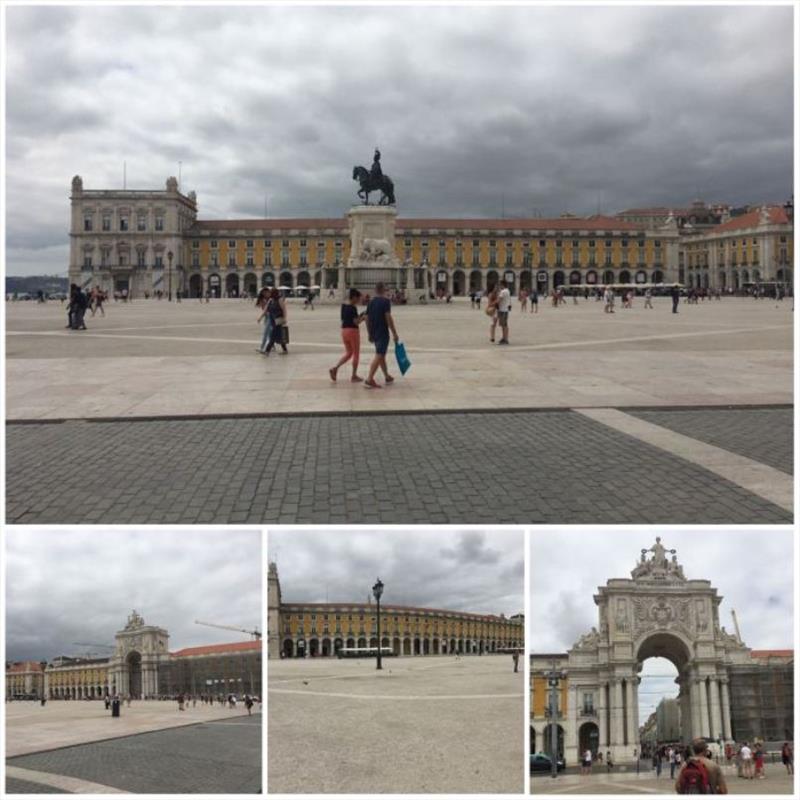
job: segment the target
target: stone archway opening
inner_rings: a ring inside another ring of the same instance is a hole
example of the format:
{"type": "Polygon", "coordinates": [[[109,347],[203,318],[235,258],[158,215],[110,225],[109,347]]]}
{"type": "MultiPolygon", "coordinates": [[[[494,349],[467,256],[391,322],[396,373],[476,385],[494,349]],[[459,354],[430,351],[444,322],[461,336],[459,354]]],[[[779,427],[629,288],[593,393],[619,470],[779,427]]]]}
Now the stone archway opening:
{"type": "Polygon", "coordinates": [[[588,748],[592,753],[595,758],[599,751],[599,729],[597,724],[593,722],[584,722],[579,729],[579,758],[588,748]]]}
{"type": "Polygon", "coordinates": [[[564,759],[564,728],[560,725],[557,726],[557,735],[555,752],[552,743],[552,726],[548,724],[545,728],[542,738],[543,742],[542,747],[543,752],[551,756],[555,755],[558,759],[564,759]]]}
{"type": "Polygon", "coordinates": [[[141,697],[142,689],[142,672],[141,655],[136,651],[132,651],[127,657],[126,662],[128,670],[129,676],[128,684],[129,688],[128,693],[131,698],[137,699],[141,697]]]}
{"type": "Polygon", "coordinates": [[[635,693],[636,711],[636,741],[638,746],[643,745],[638,740],[638,730],[654,712],[660,723],[656,730],[658,745],[679,742],[688,743],[692,737],[690,720],[692,712],[690,693],[691,679],[688,673],[688,666],[691,660],[691,653],[688,645],[676,635],[666,632],[657,632],[644,639],[639,645],[635,656],[639,666],[639,684],[635,693]]]}

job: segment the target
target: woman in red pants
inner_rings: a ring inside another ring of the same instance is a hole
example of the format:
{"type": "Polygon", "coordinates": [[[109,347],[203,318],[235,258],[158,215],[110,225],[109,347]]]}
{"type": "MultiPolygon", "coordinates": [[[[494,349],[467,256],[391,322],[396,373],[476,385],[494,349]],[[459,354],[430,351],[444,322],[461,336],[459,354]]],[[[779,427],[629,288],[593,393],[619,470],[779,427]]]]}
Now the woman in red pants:
{"type": "Polygon", "coordinates": [[[348,302],[341,304],[341,334],[345,349],[345,353],[334,367],[329,370],[330,379],[336,382],[338,369],[348,361],[352,359],[352,369],[351,382],[362,382],[363,378],[357,375],[357,370],[359,362],[360,346],[360,336],[359,325],[365,320],[365,314],[358,311],[358,304],[361,299],[361,292],[356,289],[350,289],[349,293],[348,302]]]}

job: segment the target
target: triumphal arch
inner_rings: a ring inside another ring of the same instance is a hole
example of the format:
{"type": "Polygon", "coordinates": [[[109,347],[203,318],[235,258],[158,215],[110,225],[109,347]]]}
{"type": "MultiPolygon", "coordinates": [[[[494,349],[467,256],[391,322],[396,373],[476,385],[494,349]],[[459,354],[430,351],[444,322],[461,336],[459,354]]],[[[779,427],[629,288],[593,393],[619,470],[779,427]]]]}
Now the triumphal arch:
{"type": "Polygon", "coordinates": [[[134,610],[128,617],[126,626],[115,634],[115,651],[109,663],[109,676],[112,689],[122,695],[137,698],[158,696],[159,690],[159,666],[170,661],[169,634],[164,628],[145,624],[144,619],[134,610]]]}
{"type": "MultiPolygon", "coordinates": [[[[610,579],[593,597],[598,609],[598,625],[579,638],[564,657],[533,656],[532,672],[553,666],[562,671],[562,693],[565,709],[559,714],[561,747],[568,764],[576,764],[580,752],[588,747],[604,753],[610,752],[616,763],[632,761],[639,746],[638,687],[644,660],[653,657],[667,658],[677,668],[682,741],[686,742],[701,735],[719,746],[731,738],[729,667],[750,663],[750,648],[720,625],[718,609],[722,598],[708,580],[687,578],[674,550],[668,550],[658,536],[652,547],[643,550],[629,578],[610,579]]],[[[534,720],[534,733],[539,741],[549,741],[546,719],[534,720]]]]}

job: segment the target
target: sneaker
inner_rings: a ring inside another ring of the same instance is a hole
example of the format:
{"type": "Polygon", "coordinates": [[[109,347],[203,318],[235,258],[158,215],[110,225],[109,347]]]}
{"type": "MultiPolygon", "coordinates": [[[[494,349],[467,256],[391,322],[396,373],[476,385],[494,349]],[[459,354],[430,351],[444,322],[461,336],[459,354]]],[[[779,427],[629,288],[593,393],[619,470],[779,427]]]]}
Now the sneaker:
{"type": "Polygon", "coordinates": [[[502,339],[497,343],[500,345],[508,345],[509,343],[510,342],[506,339],[502,339]]]}

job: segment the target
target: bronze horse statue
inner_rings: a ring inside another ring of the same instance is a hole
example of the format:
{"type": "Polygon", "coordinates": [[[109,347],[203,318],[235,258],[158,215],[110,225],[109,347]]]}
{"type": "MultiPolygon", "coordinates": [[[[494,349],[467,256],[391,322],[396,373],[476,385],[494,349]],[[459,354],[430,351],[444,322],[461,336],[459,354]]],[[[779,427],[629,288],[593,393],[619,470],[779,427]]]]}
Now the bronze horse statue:
{"type": "Polygon", "coordinates": [[[353,170],[352,179],[360,182],[360,188],[357,193],[359,197],[363,200],[364,204],[369,204],[368,197],[370,192],[378,190],[382,193],[378,205],[395,205],[394,185],[391,179],[387,175],[383,174],[376,178],[363,166],[354,166],[353,170]]]}

